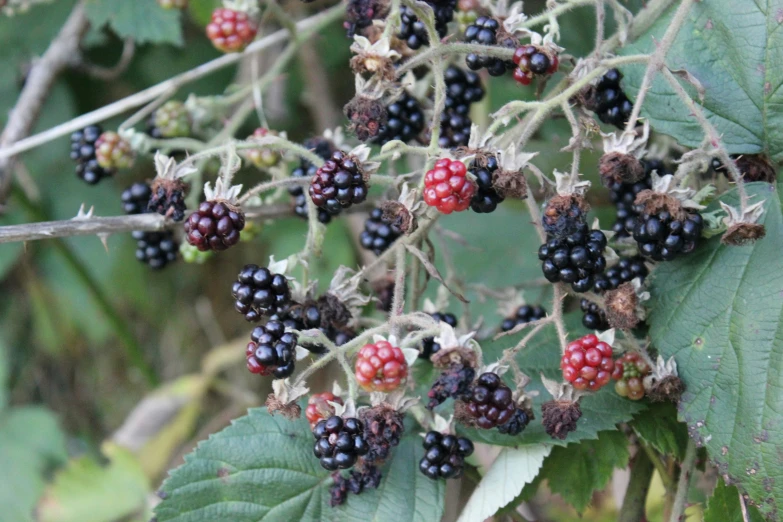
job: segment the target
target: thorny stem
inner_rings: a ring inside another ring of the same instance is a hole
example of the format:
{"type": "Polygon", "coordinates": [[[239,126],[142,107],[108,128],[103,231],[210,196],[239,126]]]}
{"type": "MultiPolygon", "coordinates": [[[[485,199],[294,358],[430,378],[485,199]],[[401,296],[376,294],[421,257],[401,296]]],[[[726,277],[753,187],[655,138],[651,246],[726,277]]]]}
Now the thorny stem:
{"type": "Polygon", "coordinates": [[[395,279],[391,312],[390,316],[391,330],[391,334],[399,339],[399,325],[397,320],[402,314],[404,310],[404,295],[406,267],[406,249],[404,244],[401,243],[395,246],[396,253],[395,260],[395,279]]]}
{"type": "Polygon", "coordinates": [[[694,470],[696,457],[696,446],[692,439],[688,438],[685,455],[680,467],[680,474],[670,517],[668,522],[680,522],[681,518],[684,514],[686,507],[688,490],[691,478],[694,470]]]}
{"type": "Polygon", "coordinates": [[[515,346],[509,349],[505,350],[504,354],[500,361],[501,364],[513,361],[513,357],[530,342],[535,335],[555,319],[551,316],[549,317],[526,324],[523,326],[528,326],[533,325],[532,330],[525,335],[515,346]]]}

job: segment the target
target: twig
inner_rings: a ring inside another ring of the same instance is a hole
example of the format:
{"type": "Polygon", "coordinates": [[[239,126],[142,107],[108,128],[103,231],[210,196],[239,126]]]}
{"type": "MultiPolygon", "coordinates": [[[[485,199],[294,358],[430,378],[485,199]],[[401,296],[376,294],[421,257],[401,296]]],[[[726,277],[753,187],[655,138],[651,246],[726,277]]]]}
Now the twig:
{"type": "Polygon", "coordinates": [[[653,463],[645,452],[639,451],[634,458],[633,464],[631,468],[631,475],[621,509],[618,515],[618,522],[638,522],[645,519],[645,510],[646,500],[652,478],[655,468],[653,463]]]}
{"type": "Polygon", "coordinates": [[[603,44],[605,29],[605,9],[604,0],[596,0],[595,4],[596,24],[596,34],[594,52],[595,53],[599,52],[603,44]]]}
{"type": "Polygon", "coordinates": [[[117,63],[113,66],[108,68],[85,62],[80,63],[78,67],[87,74],[95,78],[106,81],[110,81],[116,79],[126,71],[130,64],[135,54],[136,48],[135,40],[129,37],[124,40],[122,53],[117,63]]]}
{"type": "Polygon", "coordinates": [[[692,439],[689,438],[684,458],[680,468],[680,475],[670,517],[668,522],[679,522],[684,514],[687,501],[687,496],[691,477],[694,469],[696,456],[696,447],[692,439]]]}
{"type": "Polygon", "coordinates": [[[391,334],[399,338],[399,325],[397,319],[403,314],[405,305],[404,300],[406,265],[406,250],[404,244],[401,243],[395,246],[396,250],[395,263],[395,279],[391,313],[389,318],[392,325],[391,334]]]}

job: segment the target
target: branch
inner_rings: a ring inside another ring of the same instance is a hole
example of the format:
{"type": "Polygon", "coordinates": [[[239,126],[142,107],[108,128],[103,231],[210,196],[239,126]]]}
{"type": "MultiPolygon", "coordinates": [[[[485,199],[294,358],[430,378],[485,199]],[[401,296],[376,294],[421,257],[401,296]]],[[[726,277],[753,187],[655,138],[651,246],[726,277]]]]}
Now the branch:
{"type": "Polygon", "coordinates": [[[7,195],[13,171],[13,154],[3,154],[8,146],[24,140],[36,122],[45,101],[54,82],[61,72],[73,63],[79,55],[79,43],[89,27],[83,4],[79,2],[74,9],[58,34],[50,44],[43,56],[35,64],[29,74],[25,85],[10,116],[0,139],[0,210],[7,195]]]}
{"type": "Polygon", "coordinates": [[[655,468],[647,453],[640,451],[635,456],[633,465],[631,469],[631,476],[621,509],[618,516],[618,522],[637,522],[641,520],[645,520],[645,504],[651,481],[655,468]]]}
{"type": "Polygon", "coordinates": [[[685,511],[690,480],[694,469],[696,456],[696,447],[692,439],[689,438],[684,458],[680,468],[680,476],[678,481],[677,488],[670,517],[668,522],[679,522],[685,511]]]}

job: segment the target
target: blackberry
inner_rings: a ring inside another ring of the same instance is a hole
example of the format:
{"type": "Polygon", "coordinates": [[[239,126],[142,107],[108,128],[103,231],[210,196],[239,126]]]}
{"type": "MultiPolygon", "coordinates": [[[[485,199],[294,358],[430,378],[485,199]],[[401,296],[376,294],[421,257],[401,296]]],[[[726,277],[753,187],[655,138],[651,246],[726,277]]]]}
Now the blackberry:
{"type": "MultiPolygon", "coordinates": [[[[294,304],[283,311],[271,316],[271,319],[281,321],[287,328],[298,330],[319,329],[331,340],[339,347],[355,337],[355,333],[343,325],[326,325],[322,319],[322,314],[319,304],[313,301],[309,301],[304,304],[294,304]]],[[[317,345],[309,344],[302,344],[302,347],[315,354],[325,354],[328,350],[324,345],[317,345]]]]}
{"type": "Polygon", "coordinates": [[[166,231],[158,232],[132,231],[132,237],[137,240],[136,259],[154,269],[162,269],[168,264],[176,260],[179,247],[171,230],[166,231]]]}
{"type": "Polygon", "coordinates": [[[188,242],[202,251],[210,250],[217,251],[225,250],[239,241],[240,237],[240,231],[245,227],[245,217],[241,210],[225,201],[215,200],[202,202],[196,211],[192,213],[185,222],[184,226],[188,242]]]}
{"type": "Polygon", "coordinates": [[[483,429],[490,429],[507,423],[514,417],[516,408],[513,399],[511,389],[503,383],[498,375],[492,372],[488,372],[479,376],[471,391],[471,395],[466,404],[468,413],[474,418],[477,426],[483,429]]]}
{"type": "Polygon", "coordinates": [[[362,202],[366,199],[368,188],[359,164],[351,157],[340,151],[336,151],[317,171],[310,184],[309,191],[312,200],[315,205],[326,210],[332,214],[336,214],[342,209],[362,202]]]}
{"type": "Polygon", "coordinates": [[[267,268],[252,264],[248,264],[243,267],[232,287],[232,296],[236,299],[235,308],[239,313],[243,314],[246,320],[250,322],[255,322],[260,320],[262,316],[283,310],[289,305],[291,297],[290,290],[287,279],[282,274],[273,274],[267,268]]]}
{"type": "Polygon", "coordinates": [[[403,414],[386,405],[381,405],[360,410],[360,417],[365,426],[364,433],[364,438],[370,448],[364,458],[365,462],[382,462],[388,458],[392,448],[399,445],[404,431],[403,414]]]}
{"type": "MultiPolygon", "coordinates": [[[[308,219],[307,203],[307,199],[304,193],[304,189],[300,186],[293,186],[288,188],[289,194],[293,195],[295,208],[295,214],[305,219],[308,219]]],[[[301,177],[312,178],[317,173],[317,167],[306,161],[302,161],[299,167],[293,170],[291,174],[292,177],[301,177]]],[[[327,224],[332,220],[332,215],[324,209],[317,207],[317,214],[319,222],[323,224],[327,224]]]]}
{"type": "Polygon", "coordinates": [[[476,177],[477,190],[471,201],[471,209],[477,213],[491,213],[496,209],[498,204],[504,200],[504,197],[499,194],[495,189],[493,185],[493,175],[498,168],[498,163],[495,156],[489,156],[486,161],[486,166],[481,166],[474,159],[468,171],[476,177]]]}
{"type": "Polygon", "coordinates": [[[530,413],[520,408],[516,408],[510,420],[504,424],[498,426],[498,431],[503,434],[514,436],[522,432],[529,423],[531,419],[530,413]]]}
{"type": "MultiPolygon", "coordinates": [[[[441,348],[440,344],[436,343],[433,337],[429,337],[422,340],[421,350],[420,348],[419,358],[428,359],[434,354],[438,352],[441,348]]],[[[456,328],[458,322],[456,316],[450,313],[444,313],[436,312],[429,315],[438,322],[444,322],[453,328],[456,328]]]]}
{"type": "Polygon", "coordinates": [[[523,85],[530,85],[535,76],[553,75],[559,68],[559,58],[556,52],[552,48],[533,45],[526,45],[516,48],[512,59],[513,64],[519,66],[514,70],[513,79],[523,85]]]}
{"type": "Polygon", "coordinates": [[[595,281],[595,275],[599,274],[606,269],[606,261],[603,252],[607,244],[607,239],[601,230],[590,230],[586,224],[582,223],[575,232],[562,239],[551,239],[539,249],[538,256],[542,263],[542,270],[545,277],[548,281],[570,283],[574,292],[587,292],[593,288],[595,281]]]}
{"type": "Polygon", "coordinates": [[[442,148],[455,148],[461,146],[467,146],[469,139],[472,122],[469,116],[470,104],[480,101],[485,93],[478,75],[473,72],[465,71],[453,65],[448,67],[445,73],[446,92],[445,109],[441,114],[441,134],[438,145],[442,148]]]}
{"type": "MultiPolygon", "coordinates": [[[[465,39],[467,43],[487,45],[495,45],[498,43],[497,38],[497,34],[501,27],[500,22],[496,19],[489,17],[481,16],[473,24],[468,26],[465,31],[465,39]]],[[[491,76],[502,76],[508,70],[512,70],[516,65],[511,61],[505,61],[498,58],[487,56],[483,56],[472,53],[466,56],[466,64],[470,70],[477,71],[485,67],[491,76]]],[[[512,49],[516,47],[516,43],[512,37],[504,37],[501,43],[501,45],[512,49]]]]}
{"type": "Polygon", "coordinates": [[[327,419],[319,421],[313,430],[313,435],[316,440],[314,447],[314,455],[320,459],[321,466],[330,471],[351,468],[356,462],[359,456],[366,455],[370,448],[364,437],[364,425],[358,418],[342,418],[338,416],[333,416],[327,419]]]}
{"type": "Polygon", "coordinates": [[[376,208],[371,211],[369,218],[365,222],[364,229],[360,235],[360,243],[363,248],[372,251],[379,256],[402,234],[399,229],[392,221],[383,219],[383,212],[380,208],[376,208]]]}
{"type": "Polygon", "coordinates": [[[121,197],[124,212],[129,215],[133,215],[146,213],[148,208],[148,203],[151,197],[152,193],[148,184],[143,182],[138,182],[133,184],[122,192],[121,197]]]}
{"type": "Polygon", "coordinates": [[[662,211],[652,215],[645,213],[641,214],[633,231],[633,238],[637,242],[640,254],[645,257],[649,257],[656,261],[666,261],[674,259],[679,255],[688,254],[694,250],[703,230],[703,217],[697,213],[686,213],[682,219],[676,219],[668,211],[662,211]]]}
{"type": "Polygon", "coordinates": [[[532,306],[525,304],[518,308],[513,316],[505,318],[501,324],[501,331],[509,331],[519,325],[542,319],[546,317],[546,312],[544,308],[539,305],[532,306]]]}
{"type": "Polygon", "coordinates": [[[601,274],[595,277],[595,291],[601,293],[606,291],[615,289],[625,282],[629,282],[638,277],[643,280],[648,274],[648,270],[644,263],[644,259],[638,256],[621,258],[616,265],[606,270],[604,274],[601,274]]]}
{"type": "Polygon", "coordinates": [[[387,116],[387,120],[385,124],[381,126],[377,136],[373,140],[375,144],[383,145],[392,140],[399,140],[406,143],[418,139],[424,128],[425,118],[418,100],[405,92],[400,98],[390,104],[386,108],[387,116]]]}
{"type": "Polygon", "coordinates": [[[615,232],[615,237],[628,237],[632,232],[636,224],[638,213],[635,208],[634,202],[638,193],[652,187],[651,173],[655,171],[662,176],[669,173],[661,160],[641,160],[645,170],[645,177],[640,181],[633,183],[614,182],[609,186],[611,199],[616,207],[616,220],[612,227],[612,231],[615,232]]]}
{"type": "Polygon", "coordinates": [[[431,387],[428,393],[429,401],[426,407],[431,410],[444,402],[449,398],[461,400],[466,400],[470,398],[471,392],[470,386],[475,376],[475,370],[471,367],[467,367],[460,364],[453,364],[437,378],[431,387]]]}
{"type": "Polygon", "coordinates": [[[186,207],[184,191],[184,186],[180,180],[173,181],[160,179],[153,183],[152,192],[148,206],[148,210],[168,217],[175,221],[182,221],[185,216],[186,207]]]}
{"type": "Polygon", "coordinates": [[[124,169],[132,166],[134,158],[134,152],[129,142],[125,140],[118,134],[112,131],[108,131],[101,134],[94,144],[95,150],[95,156],[99,165],[108,171],[114,171],[118,169],[124,169]]]}
{"type": "Polygon", "coordinates": [[[365,488],[370,488],[374,489],[379,486],[382,475],[376,466],[370,465],[365,465],[361,472],[352,469],[346,477],[342,476],[340,472],[334,472],[332,476],[334,483],[330,488],[330,505],[334,507],[344,503],[349,492],[356,494],[361,494],[365,488]]]}
{"type": "Polygon", "coordinates": [[[247,345],[246,354],[247,367],[252,374],[271,375],[278,379],[288,377],[295,371],[295,350],[297,342],[297,335],[292,332],[286,332],[282,322],[271,320],[264,326],[256,326],[251,333],[251,342],[247,345]]]}
{"type": "MultiPolygon", "coordinates": [[[[400,31],[396,36],[405,42],[410,49],[416,50],[424,45],[428,45],[429,41],[425,25],[417,18],[413,10],[407,6],[401,6],[400,11],[401,20],[400,31]]],[[[448,23],[452,21],[457,4],[457,0],[431,0],[427,2],[433,9],[435,20],[435,28],[440,38],[446,37],[448,29],[448,23]]]]}
{"type": "Polygon", "coordinates": [[[610,69],[601,79],[597,85],[595,94],[596,100],[595,106],[593,110],[597,113],[600,120],[604,123],[613,125],[620,129],[624,128],[633,110],[633,104],[627,97],[620,86],[620,82],[623,77],[622,73],[616,69],[610,69]]]}
{"type": "Polygon", "coordinates": [[[388,3],[383,0],[349,0],[346,9],[346,20],[343,25],[345,29],[348,38],[353,38],[356,33],[361,33],[364,29],[373,25],[373,19],[385,19],[388,13],[388,3]]]}
{"type": "Polygon", "coordinates": [[[419,464],[420,471],[429,478],[436,480],[440,478],[447,479],[460,477],[464,470],[464,458],[471,455],[474,450],[473,444],[469,439],[448,434],[444,435],[436,431],[430,431],[425,436],[423,442],[425,453],[419,464]]]}
{"type": "Polygon", "coordinates": [[[604,312],[597,303],[584,298],[582,298],[580,302],[580,307],[583,313],[582,319],[582,323],[587,329],[603,331],[611,328],[604,312]]]}
{"type": "Polygon", "coordinates": [[[97,125],[91,125],[79,131],[74,132],[71,136],[71,147],[70,158],[76,162],[76,172],[77,176],[90,185],[96,184],[106,177],[114,175],[114,170],[110,169],[106,169],[100,166],[96,154],[96,143],[103,132],[101,127],[97,125]]]}
{"type": "Polygon", "coordinates": [[[174,100],[170,100],[154,111],[150,116],[147,123],[147,134],[156,139],[166,139],[180,137],[188,137],[191,133],[191,119],[186,107],[181,101],[174,100]]]}

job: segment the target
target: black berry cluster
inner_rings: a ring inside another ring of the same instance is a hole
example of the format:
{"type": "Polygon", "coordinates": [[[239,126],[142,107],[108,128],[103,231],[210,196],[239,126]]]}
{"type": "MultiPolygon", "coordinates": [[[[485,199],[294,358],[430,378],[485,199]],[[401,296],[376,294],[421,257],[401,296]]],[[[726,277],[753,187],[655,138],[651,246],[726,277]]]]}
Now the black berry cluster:
{"type": "Polygon", "coordinates": [[[392,221],[383,219],[383,211],[379,208],[374,208],[370,214],[364,225],[364,229],[360,235],[360,243],[363,248],[372,251],[377,255],[381,255],[402,233],[399,229],[392,221]]]}
{"type": "Polygon", "coordinates": [[[283,310],[290,304],[291,294],[287,279],[282,274],[273,274],[268,268],[249,263],[243,267],[232,287],[232,296],[236,299],[235,309],[244,316],[248,322],[257,322],[263,317],[283,310]]]}
{"type": "Polygon", "coordinates": [[[531,419],[530,413],[520,408],[516,408],[510,420],[504,424],[498,426],[498,431],[503,434],[514,436],[522,432],[529,423],[531,419]]]}
{"type": "Polygon", "coordinates": [[[314,447],[314,455],[320,459],[321,466],[330,471],[340,469],[347,469],[352,467],[360,456],[365,455],[370,448],[364,437],[364,425],[358,418],[342,418],[338,416],[332,416],[327,419],[319,421],[313,430],[313,434],[316,441],[314,447]]]}
{"type": "Polygon", "coordinates": [[[666,261],[674,259],[679,255],[688,254],[694,250],[702,232],[703,226],[703,219],[699,213],[688,213],[681,219],[676,218],[666,211],[662,211],[656,214],[641,213],[633,232],[633,237],[636,241],[641,255],[657,261],[666,261]]]}
{"type": "Polygon", "coordinates": [[[548,281],[570,283],[575,292],[586,292],[593,288],[596,275],[604,271],[606,267],[606,260],[603,253],[608,241],[601,230],[590,230],[586,224],[581,223],[574,232],[561,239],[553,238],[539,248],[538,256],[542,263],[542,271],[548,281]]]}
{"type": "Polygon", "coordinates": [[[368,187],[360,167],[353,158],[340,151],[335,151],[330,158],[317,171],[313,177],[309,188],[309,192],[312,200],[315,205],[326,210],[332,214],[336,214],[343,209],[362,202],[366,199],[368,187]]]}
{"type": "Polygon", "coordinates": [[[466,404],[468,413],[474,418],[477,426],[483,429],[490,429],[508,423],[514,416],[517,408],[513,400],[511,389],[503,383],[498,375],[492,372],[488,372],[479,376],[471,391],[471,395],[466,404]]]}
{"type": "Polygon", "coordinates": [[[184,227],[188,242],[200,251],[223,251],[239,242],[240,232],[245,227],[245,217],[241,210],[224,201],[217,200],[202,202],[196,211],[191,214],[185,222],[184,227]]]}
{"type": "Polygon", "coordinates": [[[519,306],[514,315],[504,319],[501,325],[501,331],[509,331],[519,325],[542,319],[546,317],[546,312],[544,308],[539,305],[532,306],[527,304],[519,306]]]}
{"type": "Polygon", "coordinates": [[[423,442],[425,453],[419,464],[420,471],[429,478],[436,480],[440,478],[447,479],[460,477],[464,470],[464,458],[472,454],[474,450],[473,444],[469,439],[448,434],[444,435],[436,431],[430,431],[425,436],[423,442]]]}
{"type": "Polygon", "coordinates": [[[620,82],[623,76],[619,70],[615,69],[610,69],[601,79],[596,87],[596,105],[594,109],[600,120],[604,123],[613,125],[621,129],[624,128],[633,109],[633,104],[627,97],[620,86],[620,82]]]}
{"type": "Polygon", "coordinates": [[[184,191],[184,186],[178,181],[165,181],[153,184],[153,192],[149,201],[148,208],[151,212],[156,212],[162,215],[166,216],[175,221],[182,221],[185,216],[186,207],[184,191]]]}
{"type": "Polygon", "coordinates": [[[602,293],[606,291],[615,289],[625,282],[629,282],[638,277],[643,281],[649,272],[644,263],[644,259],[638,256],[620,258],[617,264],[606,270],[606,272],[595,277],[595,288],[596,292],[602,293]]]}
{"type": "MultiPolygon", "coordinates": [[[[336,148],[330,141],[322,138],[315,138],[305,141],[303,145],[305,148],[313,150],[313,152],[325,160],[329,159],[336,148]]],[[[288,192],[294,198],[295,214],[305,219],[308,217],[307,202],[303,187],[299,186],[293,186],[288,188],[288,192]]],[[[303,159],[299,166],[291,172],[291,176],[295,178],[303,178],[312,179],[315,175],[318,169],[313,164],[303,159]]],[[[317,208],[318,221],[325,225],[331,221],[332,215],[323,208],[317,208]]]]}
{"type": "Polygon", "coordinates": [[[297,342],[297,336],[292,332],[286,332],[282,322],[271,320],[266,325],[255,327],[251,333],[251,342],[247,345],[246,354],[247,366],[251,373],[265,375],[272,375],[278,379],[288,377],[295,371],[295,350],[297,342]]]}
{"type": "MultiPolygon", "coordinates": [[[[135,255],[138,260],[154,269],[160,269],[177,259],[178,245],[171,230],[159,232],[133,231],[131,235],[137,242],[135,255]]],[[[152,193],[148,184],[140,182],[132,185],[123,191],[121,198],[125,214],[142,214],[148,212],[148,204],[152,193]]]]}
{"type": "Polygon", "coordinates": [[[441,134],[439,138],[439,147],[449,149],[468,145],[472,122],[469,117],[470,105],[481,100],[485,93],[478,75],[473,72],[465,71],[453,65],[448,67],[445,73],[446,92],[445,109],[441,114],[441,134]]]}
{"type": "MultiPolygon", "coordinates": [[[[272,319],[281,321],[288,328],[301,331],[311,329],[319,329],[332,341],[338,346],[342,345],[355,338],[355,333],[343,324],[325,324],[319,303],[311,300],[303,304],[293,304],[283,311],[272,316],[272,319]]],[[[301,346],[315,354],[322,354],[328,351],[325,346],[305,343],[301,346]]]]}
{"type": "Polygon", "coordinates": [[[425,120],[424,114],[417,99],[406,93],[386,107],[387,117],[386,123],[382,125],[373,141],[377,144],[382,145],[392,140],[399,140],[407,143],[412,141],[418,139],[424,128],[425,120]]]}
{"type": "Polygon", "coordinates": [[[492,213],[504,199],[493,186],[493,176],[499,165],[496,156],[488,156],[483,166],[474,160],[469,167],[468,171],[474,175],[476,179],[477,189],[471,200],[471,209],[477,213],[492,213]]]}
{"type": "MultiPolygon", "coordinates": [[[[428,45],[429,41],[425,25],[419,20],[412,9],[406,5],[400,8],[401,23],[400,30],[397,37],[406,42],[407,46],[412,50],[416,50],[424,45],[428,45]]],[[[457,0],[430,0],[426,2],[433,8],[435,20],[435,28],[440,38],[446,37],[448,29],[448,24],[452,21],[455,9],[457,5],[457,0]]]]}
{"type": "Polygon", "coordinates": [[[375,489],[379,486],[382,477],[381,473],[376,466],[370,465],[365,465],[361,471],[351,470],[347,476],[343,476],[339,471],[332,474],[334,483],[330,488],[330,505],[333,507],[343,504],[346,500],[349,492],[356,494],[361,494],[366,488],[375,489]]]}
{"type": "MultiPolygon", "coordinates": [[[[438,352],[442,348],[439,344],[435,342],[434,337],[423,339],[420,351],[419,358],[429,359],[433,354],[438,352]]],[[[429,315],[438,322],[445,322],[454,329],[457,325],[457,317],[450,313],[446,313],[436,312],[429,315]]]]}
{"type": "Polygon", "coordinates": [[[641,191],[652,188],[651,172],[655,171],[662,176],[668,173],[663,162],[659,160],[644,160],[643,158],[642,163],[645,169],[645,177],[636,183],[630,183],[614,182],[609,186],[611,199],[616,207],[616,220],[613,225],[612,230],[617,238],[630,236],[635,227],[638,214],[634,201],[641,191]]]}
{"type": "MultiPolygon", "coordinates": [[[[498,45],[497,33],[501,26],[500,22],[495,18],[480,16],[473,24],[468,26],[465,31],[465,39],[467,43],[487,45],[498,45]]],[[[466,56],[466,64],[471,70],[476,71],[486,68],[490,76],[502,76],[508,70],[513,70],[516,66],[511,60],[505,61],[499,58],[471,53],[466,56]]],[[[512,49],[516,48],[517,43],[510,36],[502,39],[500,43],[503,46],[512,49]]]]}
{"type": "Polygon", "coordinates": [[[71,149],[70,156],[72,160],[76,162],[76,172],[77,176],[90,185],[97,184],[101,179],[113,175],[114,171],[100,166],[96,156],[96,143],[103,132],[101,127],[97,125],[91,125],[79,131],[74,132],[71,136],[71,149]]]}
{"type": "Polygon", "coordinates": [[[458,364],[454,364],[445,371],[435,380],[428,393],[429,402],[426,407],[431,410],[444,402],[449,398],[464,400],[470,399],[471,391],[470,386],[475,377],[475,370],[471,367],[458,364]]]}
{"type": "Polygon", "coordinates": [[[588,329],[601,331],[609,329],[610,326],[604,311],[600,307],[597,303],[584,298],[580,299],[580,308],[583,314],[582,319],[582,324],[588,329]]]}

